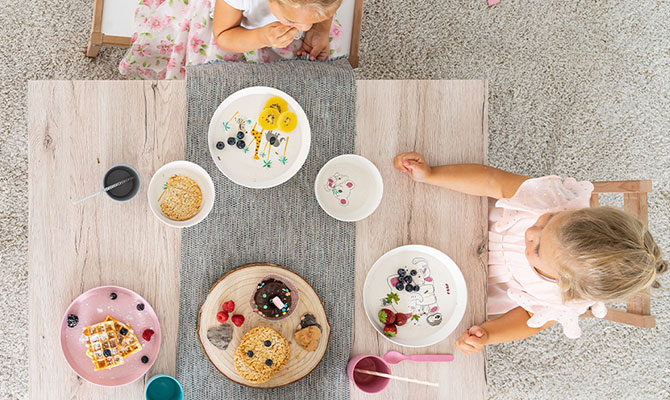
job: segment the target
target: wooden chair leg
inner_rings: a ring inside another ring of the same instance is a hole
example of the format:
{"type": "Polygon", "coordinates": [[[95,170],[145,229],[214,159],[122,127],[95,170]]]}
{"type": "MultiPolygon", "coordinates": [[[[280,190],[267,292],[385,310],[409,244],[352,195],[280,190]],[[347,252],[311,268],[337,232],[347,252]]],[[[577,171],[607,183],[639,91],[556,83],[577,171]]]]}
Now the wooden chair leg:
{"type": "Polygon", "coordinates": [[[86,56],[93,58],[99,54],[100,48],[102,45],[102,34],[95,32],[91,34],[91,38],[88,44],[86,52],[86,56]]]}

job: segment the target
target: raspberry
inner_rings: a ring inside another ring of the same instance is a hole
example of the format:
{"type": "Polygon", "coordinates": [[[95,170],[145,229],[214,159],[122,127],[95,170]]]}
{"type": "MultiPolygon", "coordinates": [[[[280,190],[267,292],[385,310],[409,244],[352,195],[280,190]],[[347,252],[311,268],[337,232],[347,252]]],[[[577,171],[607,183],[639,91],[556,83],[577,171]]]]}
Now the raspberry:
{"type": "Polygon", "coordinates": [[[152,336],[154,333],[154,331],[150,329],[147,329],[143,332],[142,337],[145,341],[150,341],[152,336]]]}
{"type": "Polygon", "coordinates": [[[235,305],[234,301],[230,300],[225,302],[224,302],[222,306],[223,311],[230,313],[234,311],[235,307],[235,305]]]}
{"type": "Polygon", "coordinates": [[[238,327],[239,327],[243,324],[245,319],[243,315],[242,315],[237,314],[232,316],[231,321],[238,327]]]}
{"type": "Polygon", "coordinates": [[[228,320],[229,316],[227,312],[223,311],[219,312],[218,312],[216,316],[218,322],[223,323],[224,323],[228,320]]]}

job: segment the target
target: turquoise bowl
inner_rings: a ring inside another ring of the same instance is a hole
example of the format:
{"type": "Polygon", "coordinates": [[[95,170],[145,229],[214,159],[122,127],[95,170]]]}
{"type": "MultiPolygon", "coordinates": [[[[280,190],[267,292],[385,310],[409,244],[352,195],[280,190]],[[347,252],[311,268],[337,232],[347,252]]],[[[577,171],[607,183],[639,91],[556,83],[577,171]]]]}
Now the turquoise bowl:
{"type": "Polygon", "coordinates": [[[147,383],[145,389],[145,400],[183,400],[184,397],[182,385],[174,378],[168,375],[154,375],[147,383]]]}

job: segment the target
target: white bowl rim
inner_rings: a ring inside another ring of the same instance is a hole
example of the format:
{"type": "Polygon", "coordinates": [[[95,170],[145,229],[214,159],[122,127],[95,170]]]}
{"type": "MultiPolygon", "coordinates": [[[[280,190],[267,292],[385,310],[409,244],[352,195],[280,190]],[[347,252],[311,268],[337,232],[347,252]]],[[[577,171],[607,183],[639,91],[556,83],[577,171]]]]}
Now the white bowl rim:
{"type": "Polygon", "coordinates": [[[147,188],[147,196],[149,203],[149,207],[154,215],[162,222],[171,227],[182,228],[193,226],[205,219],[211,211],[216,198],[216,193],[213,181],[207,171],[199,165],[190,161],[184,160],[177,160],[168,163],[159,168],[153,175],[147,188]],[[168,218],[164,215],[160,213],[152,206],[151,189],[159,174],[172,167],[179,167],[190,168],[195,170],[202,174],[206,181],[209,188],[212,192],[212,201],[202,205],[197,214],[187,220],[181,221],[175,221],[168,218]]]}
{"type": "Polygon", "coordinates": [[[381,174],[375,164],[366,158],[356,154],[342,154],[331,159],[322,166],[315,179],[314,186],[314,193],[320,208],[330,216],[338,220],[345,222],[355,222],[363,220],[373,214],[379,206],[383,197],[384,189],[384,183],[381,174]],[[372,175],[374,180],[379,184],[380,189],[375,195],[374,202],[370,203],[371,207],[363,213],[361,217],[355,218],[342,218],[333,214],[328,210],[324,206],[320,197],[319,182],[322,177],[326,168],[335,163],[342,160],[355,160],[355,162],[361,162],[371,168],[368,168],[372,175]]]}
{"type": "Polygon", "coordinates": [[[430,346],[445,340],[456,328],[461,321],[464,315],[467,303],[467,286],[461,271],[457,264],[447,255],[443,252],[435,248],[429,246],[417,244],[408,244],[391,249],[378,258],[368,272],[364,283],[363,292],[363,304],[365,313],[368,320],[376,331],[383,337],[393,343],[403,347],[414,348],[418,348],[430,346]],[[383,334],[377,326],[376,321],[373,320],[368,309],[365,297],[370,278],[373,272],[380,267],[382,260],[398,253],[407,251],[417,251],[427,253],[444,264],[454,279],[457,290],[456,301],[456,305],[453,312],[450,316],[446,323],[438,332],[446,332],[439,335],[435,334],[438,338],[424,344],[416,345],[408,344],[400,342],[383,334]]]}

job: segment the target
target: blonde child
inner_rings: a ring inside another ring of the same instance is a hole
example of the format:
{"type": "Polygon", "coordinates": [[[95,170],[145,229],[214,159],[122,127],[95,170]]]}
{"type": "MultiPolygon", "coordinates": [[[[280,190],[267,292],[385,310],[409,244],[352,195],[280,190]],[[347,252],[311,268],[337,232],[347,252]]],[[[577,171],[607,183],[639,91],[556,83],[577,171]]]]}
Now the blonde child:
{"type": "Polygon", "coordinates": [[[260,52],[260,56],[271,55],[274,59],[308,55],[310,60],[327,60],[330,54],[330,35],[334,15],[343,0],[218,0],[214,9],[213,33],[219,48],[227,52],[242,53],[260,52]],[[303,40],[297,40],[300,32],[304,32],[303,40]]]}
{"type": "Polygon", "coordinates": [[[119,70],[123,77],[146,79],[185,79],[187,66],[201,64],[213,61],[242,61],[262,63],[280,59],[307,56],[313,60],[322,60],[346,55],[343,30],[335,14],[342,0],[217,0],[173,0],[141,0],[135,14],[137,31],[132,38],[132,44],[119,65],[119,70]]]}
{"type": "Polygon", "coordinates": [[[577,338],[582,334],[578,324],[579,316],[590,308],[594,315],[603,318],[607,312],[603,302],[622,299],[653,284],[658,274],[667,271],[667,262],[662,259],[661,251],[643,224],[625,212],[609,207],[588,207],[593,184],[554,176],[531,178],[476,164],[447,165],[431,167],[419,153],[401,153],[394,160],[394,167],[415,180],[468,194],[492,198],[489,210],[488,320],[463,332],[456,342],[457,349],[466,354],[480,352],[483,346],[527,338],[557,322],[561,324],[566,337],[577,338]]]}

